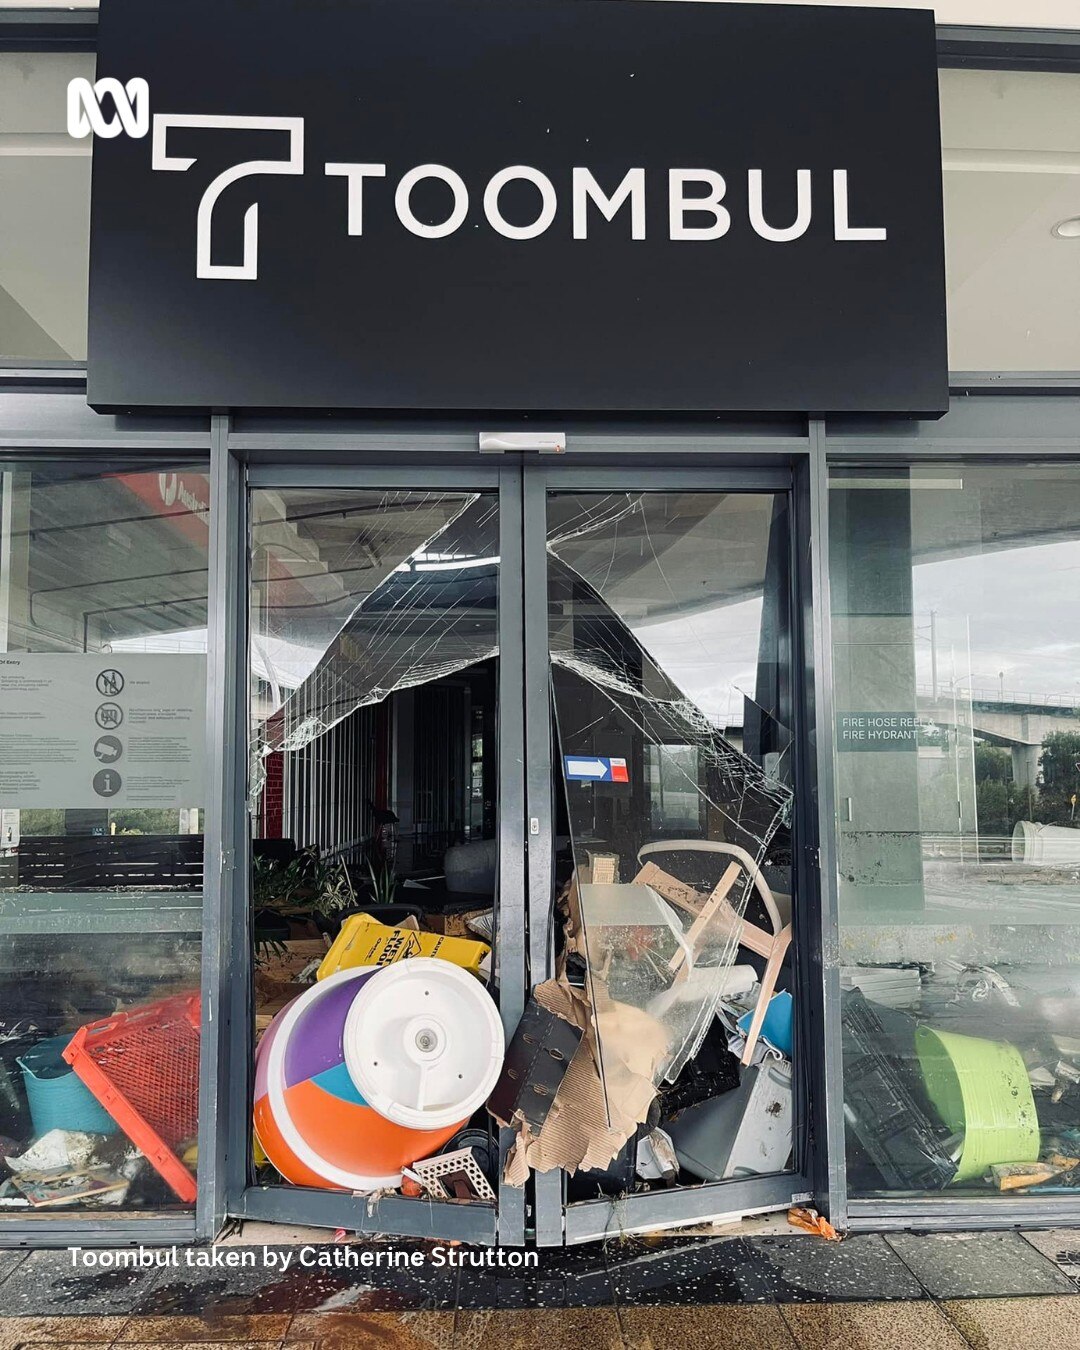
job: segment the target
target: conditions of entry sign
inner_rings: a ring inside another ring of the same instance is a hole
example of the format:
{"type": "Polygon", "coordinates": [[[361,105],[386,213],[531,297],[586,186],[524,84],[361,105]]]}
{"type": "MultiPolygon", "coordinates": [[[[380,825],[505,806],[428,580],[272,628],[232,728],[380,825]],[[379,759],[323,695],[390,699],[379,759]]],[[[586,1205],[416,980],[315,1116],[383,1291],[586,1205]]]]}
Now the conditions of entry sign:
{"type": "Polygon", "coordinates": [[[933,18],[928,12],[619,0],[364,0],[323,6],[291,0],[195,0],[146,20],[143,0],[102,0],[97,75],[140,87],[140,115],[94,143],[88,398],[95,407],[323,407],[444,409],[848,411],[937,414],[947,405],[940,155],[933,18]]]}

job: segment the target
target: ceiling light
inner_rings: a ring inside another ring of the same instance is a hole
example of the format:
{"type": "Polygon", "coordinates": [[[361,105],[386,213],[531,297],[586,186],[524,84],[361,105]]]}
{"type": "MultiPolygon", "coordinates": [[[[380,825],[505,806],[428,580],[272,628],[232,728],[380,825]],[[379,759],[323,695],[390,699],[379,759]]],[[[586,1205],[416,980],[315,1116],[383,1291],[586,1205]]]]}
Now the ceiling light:
{"type": "Polygon", "coordinates": [[[1080,238],[1080,215],[1061,220],[1053,226],[1051,232],[1055,237],[1067,239],[1080,238]]]}

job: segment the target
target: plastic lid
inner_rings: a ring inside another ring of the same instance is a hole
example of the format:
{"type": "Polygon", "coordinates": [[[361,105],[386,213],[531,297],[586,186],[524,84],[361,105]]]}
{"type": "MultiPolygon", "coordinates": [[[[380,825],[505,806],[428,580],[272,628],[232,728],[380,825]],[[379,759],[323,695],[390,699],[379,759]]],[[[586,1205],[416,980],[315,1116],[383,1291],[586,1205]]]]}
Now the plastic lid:
{"type": "Polygon", "coordinates": [[[476,978],[448,961],[420,957],[399,961],[369,979],[353,1001],[344,1028],[344,1052],[347,1069],[361,1095],[379,1113],[395,1123],[418,1129],[435,1129],[466,1120],[487,1099],[501,1071],[505,1047],[503,1028],[494,1000],[476,978]]]}

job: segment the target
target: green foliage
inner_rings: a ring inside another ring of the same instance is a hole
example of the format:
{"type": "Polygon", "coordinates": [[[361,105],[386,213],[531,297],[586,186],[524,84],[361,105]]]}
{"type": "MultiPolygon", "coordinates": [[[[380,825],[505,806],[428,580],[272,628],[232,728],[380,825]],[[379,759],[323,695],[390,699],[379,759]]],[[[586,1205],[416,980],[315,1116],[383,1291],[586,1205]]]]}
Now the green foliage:
{"type": "Polygon", "coordinates": [[[19,817],[20,833],[26,837],[62,836],[65,832],[65,812],[61,809],[37,808],[35,809],[21,809],[19,817]]]}
{"type": "Polygon", "coordinates": [[[1075,767],[1080,758],[1080,732],[1053,732],[1045,738],[1039,759],[1040,781],[1037,814],[1032,818],[1044,823],[1073,823],[1079,816],[1070,799],[1075,794],[1080,796],[1080,771],[1075,767]]]}
{"type": "Polygon", "coordinates": [[[372,894],[374,904],[393,904],[398,885],[398,879],[389,863],[383,862],[378,868],[370,857],[366,861],[372,894]]]}
{"type": "Polygon", "coordinates": [[[326,916],[356,904],[356,894],[344,862],[323,860],[313,846],[301,851],[288,863],[265,857],[254,858],[252,866],[252,904],[257,909],[267,909],[283,914],[320,914],[326,916]]]}
{"type": "Polygon", "coordinates": [[[1034,793],[1013,781],[1011,754],[1003,748],[978,742],[975,747],[976,806],[980,832],[986,835],[1009,836],[1018,820],[1032,819],[1035,802],[1034,793]]]}

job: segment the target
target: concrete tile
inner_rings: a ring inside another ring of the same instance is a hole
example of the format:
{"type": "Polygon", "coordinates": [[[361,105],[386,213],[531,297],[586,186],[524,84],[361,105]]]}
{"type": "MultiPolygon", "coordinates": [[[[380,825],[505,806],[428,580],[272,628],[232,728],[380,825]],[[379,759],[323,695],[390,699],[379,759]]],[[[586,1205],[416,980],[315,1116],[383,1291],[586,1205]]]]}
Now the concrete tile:
{"type": "MultiPolygon", "coordinates": [[[[163,1270],[135,1307],[140,1317],[193,1318],[212,1326],[223,1318],[281,1316],[324,1310],[382,1311],[387,1312],[443,1308],[452,1311],[456,1305],[458,1270],[429,1273],[427,1268],[394,1266],[343,1268],[301,1267],[295,1259],[295,1248],[274,1249],[287,1254],[292,1250],[294,1259],[285,1271],[264,1264],[261,1248],[255,1250],[255,1264],[232,1269],[184,1268],[163,1270]]],[[[254,1323],[256,1335],[269,1334],[254,1323]]]]}
{"type": "Polygon", "coordinates": [[[917,1347],[921,1350],[970,1350],[964,1339],[931,1301],[923,1300],[911,1302],[787,1304],[781,1309],[784,1321],[801,1350],[895,1350],[899,1347],[917,1347]]]}
{"type": "Polygon", "coordinates": [[[942,1305],[944,1313],[963,1335],[973,1350],[1010,1350],[1023,1346],[1053,1346],[1057,1350],[1080,1350],[1080,1307],[1075,1297],[1071,1296],[1039,1298],[993,1298],[965,1301],[949,1301],[942,1305]]]}
{"type": "Polygon", "coordinates": [[[387,1312],[383,1311],[306,1313],[295,1315],[287,1335],[287,1342],[312,1340],[319,1350],[349,1350],[376,1345],[385,1350],[453,1350],[455,1312],[433,1310],[420,1312],[387,1312]]]}
{"type": "Polygon", "coordinates": [[[2,1250],[0,1254],[0,1284],[6,1279],[29,1254],[24,1250],[2,1250]]]}
{"type": "Polygon", "coordinates": [[[155,1350],[163,1344],[170,1346],[170,1350],[279,1350],[280,1340],[241,1341],[195,1342],[163,1342],[156,1340],[131,1343],[133,1350],[155,1350]]]}
{"type": "Polygon", "coordinates": [[[1046,1258],[1054,1262],[1066,1277],[1070,1279],[1076,1288],[1080,1289],[1080,1230],[1072,1229],[1049,1229],[1047,1230],[1024,1230],[1020,1235],[1046,1258]]]}
{"type": "Polygon", "coordinates": [[[479,1310],[521,1308],[613,1306],[615,1301],[612,1281],[607,1269],[604,1245],[598,1241],[569,1247],[540,1249],[538,1266],[525,1269],[462,1267],[458,1296],[458,1307],[479,1310]]]}
{"type": "Polygon", "coordinates": [[[896,1253],[876,1234],[856,1234],[839,1243],[818,1239],[807,1242],[803,1237],[766,1237],[749,1241],[747,1245],[767,1274],[773,1295],[778,1301],[870,1301],[926,1297],[919,1282],[896,1253]]]}
{"type": "Polygon", "coordinates": [[[0,1350],[17,1350],[28,1343],[62,1347],[111,1345],[128,1320],[126,1316],[59,1317],[58,1316],[0,1317],[0,1350]]]}
{"type": "Polygon", "coordinates": [[[100,1269],[73,1266],[71,1253],[66,1250],[39,1250],[31,1252],[12,1271],[0,1286],[0,1302],[6,1315],[19,1317],[40,1315],[44,1317],[131,1314],[141,1295],[148,1290],[159,1270],[138,1268],[100,1269]]]}
{"type": "Polygon", "coordinates": [[[491,1312],[459,1310],[455,1327],[454,1350],[538,1350],[579,1350],[586,1345],[591,1350],[624,1350],[625,1344],[615,1310],[603,1308],[563,1308],[557,1309],[501,1310],[491,1312]]]}
{"type": "Polygon", "coordinates": [[[747,1244],[738,1239],[711,1238],[655,1243],[633,1239],[609,1245],[606,1250],[608,1265],[618,1305],[647,1305],[684,1306],[697,1304],[744,1303],[772,1302],[774,1285],[769,1267],[747,1244]]]}
{"type": "Polygon", "coordinates": [[[704,1307],[624,1307],[618,1310],[626,1350],[680,1350],[692,1346],[696,1350],[778,1350],[795,1345],[778,1309],[770,1305],[742,1306],[725,1305],[704,1307]]]}
{"type": "Polygon", "coordinates": [[[887,1235],[885,1239],[932,1297],[944,1300],[982,1297],[1065,1294],[1074,1292],[1072,1284],[1062,1272],[1015,1231],[995,1233],[900,1233],[887,1235]]]}
{"type": "Polygon", "coordinates": [[[130,1320],[117,1339],[117,1345],[150,1341],[166,1345],[202,1342],[242,1343],[249,1341],[278,1341],[287,1333],[292,1313],[211,1313],[203,1317],[188,1316],[136,1315],[130,1320]]]}

